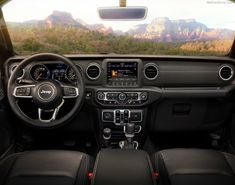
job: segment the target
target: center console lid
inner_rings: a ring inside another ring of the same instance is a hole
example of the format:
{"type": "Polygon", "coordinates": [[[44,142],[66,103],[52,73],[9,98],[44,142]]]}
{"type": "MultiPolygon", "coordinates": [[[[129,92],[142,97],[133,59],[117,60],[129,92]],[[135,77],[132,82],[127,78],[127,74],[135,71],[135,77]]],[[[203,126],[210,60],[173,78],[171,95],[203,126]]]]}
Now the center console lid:
{"type": "Polygon", "coordinates": [[[155,181],[153,177],[153,172],[149,157],[147,153],[143,151],[137,150],[132,150],[110,149],[106,149],[108,150],[103,150],[98,154],[95,165],[94,174],[91,185],[156,185],[155,181]]]}

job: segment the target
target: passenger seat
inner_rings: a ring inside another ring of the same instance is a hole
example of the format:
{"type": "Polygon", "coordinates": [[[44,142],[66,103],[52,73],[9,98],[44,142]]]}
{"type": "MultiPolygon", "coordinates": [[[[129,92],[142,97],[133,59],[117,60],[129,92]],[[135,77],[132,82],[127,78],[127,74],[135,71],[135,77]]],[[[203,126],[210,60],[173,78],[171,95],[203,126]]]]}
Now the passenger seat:
{"type": "Polygon", "coordinates": [[[235,156],[225,153],[217,151],[210,150],[196,149],[170,149],[158,152],[154,155],[153,160],[155,171],[159,173],[159,180],[161,185],[235,185],[235,156]]]}

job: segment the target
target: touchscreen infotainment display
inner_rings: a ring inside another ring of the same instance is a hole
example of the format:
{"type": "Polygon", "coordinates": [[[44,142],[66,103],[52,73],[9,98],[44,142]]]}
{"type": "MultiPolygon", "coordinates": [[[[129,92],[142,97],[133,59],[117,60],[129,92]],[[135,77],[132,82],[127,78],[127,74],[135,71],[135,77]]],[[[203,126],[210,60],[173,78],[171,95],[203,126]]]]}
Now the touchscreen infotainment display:
{"type": "Polygon", "coordinates": [[[138,63],[136,62],[108,62],[107,65],[107,81],[108,85],[113,86],[133,86],[137,85],[138,67],[138,63]]]}

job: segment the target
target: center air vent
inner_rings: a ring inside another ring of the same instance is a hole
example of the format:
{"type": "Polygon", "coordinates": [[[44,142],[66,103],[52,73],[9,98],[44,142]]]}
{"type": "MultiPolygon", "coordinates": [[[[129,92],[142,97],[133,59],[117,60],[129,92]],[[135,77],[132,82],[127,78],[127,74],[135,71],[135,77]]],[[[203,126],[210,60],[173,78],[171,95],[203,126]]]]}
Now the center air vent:
{"type": "Polygon", "coordinates": [[[95,63],[93,63],[89,65],[86,70],[87,77],[92,80],[94,80],[98,79],[101,73],[101,69],[99,64],[95,63]]]}
{"type": "Polygon", "coordinates": [[[226,81],[230,80],[233,76],[233,70],[230,66],[226,65],[225,65],[221,67],[219,71],[219,75],[222,80],[226,81]]]}
{"type": "Polygon", "coordinates": [[[159,71],[157,65],[152,63],[150,63],[146,65],[144,69],[144,73],[145,77],[149,80],[153,80],[157,78],[159,74],[159,71]]]}

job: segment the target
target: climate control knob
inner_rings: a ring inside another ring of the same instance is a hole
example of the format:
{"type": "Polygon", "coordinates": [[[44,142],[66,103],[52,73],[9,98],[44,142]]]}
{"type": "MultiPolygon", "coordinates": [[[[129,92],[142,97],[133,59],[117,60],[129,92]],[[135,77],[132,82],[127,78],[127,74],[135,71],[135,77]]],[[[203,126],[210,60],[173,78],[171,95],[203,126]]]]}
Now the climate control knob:
{"type": "Polygon", "coordinates": [[[102,92],[98,92],[97,95],[97,99],[100,100],[104,100],[105,98],[105,94],[102,92]]]}
{"type": "Polygon", "coordinates": [[[123,93],[120,93],[118,97],[120,101],[125,101],[127,97],[127,95],[123,93]]]}
{"type": "Polygon", "coordinates": [[[140,99],[144,101],[146,101],[148,98],[148,94],[145,92],[144,92],[140,94],[140,99]]]}

